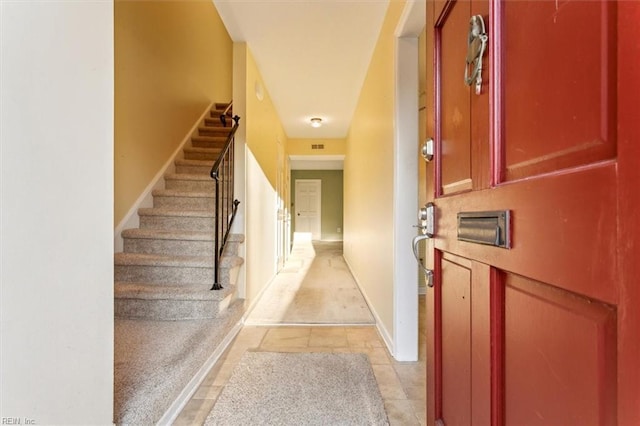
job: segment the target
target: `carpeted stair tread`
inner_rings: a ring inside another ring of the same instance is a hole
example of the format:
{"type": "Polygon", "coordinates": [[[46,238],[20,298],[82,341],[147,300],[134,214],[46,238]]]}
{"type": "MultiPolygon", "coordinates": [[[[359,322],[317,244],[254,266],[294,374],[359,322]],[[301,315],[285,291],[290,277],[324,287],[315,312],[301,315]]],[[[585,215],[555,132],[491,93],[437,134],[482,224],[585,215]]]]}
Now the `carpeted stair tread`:
{"type": "Polygon", "coordinates": [[[215,142],[215,143],[204,141],[194,141],[194,145],[198,145],[191,148],[184,148],[183,152],[186,159],[193,159],[205,161],[211,161],[211,164],[217,160],[220,154],[225,143],[221,142],[215,142]]]}
{"type": "MultiPolygon", "coordinates": [[[[223,147],[221,143],[221,146],[200,146],[189,148],[184,148],[183,151],[186,159],[193,159],[197,160],[208,161],[217,159],[220,154],[223,147]]],[[[209,144],[211,142],[206,142],[209,144]]]]}
{"type": "Polygon", "coordinates": [[[227,127],[223,126],[219,118],[220,114],[219,114],[209,117],[205,117],[204,123],[205,122],[205,127],[214,127],[225,128],[228,130],[231,128],[230,123],[232,123],[232,121],[231,117],[227,117],[227,127]]]}
{"type": "MultiPolygon", "coordinates": [[[[164,176],[165,180],[183,180],[196,181],[213,182],[213,179],[207,174],[198,174],[176,173],[169,173],[164,176]]],[[[209,164],[209,161],[203,162],[209,164]]]]}
{"type": "Polygon", "coordinates": [[[140,208],[137,213],[141,216],[164,216],[187,217],[191,217],[214,218],[216,213],[210,210],[187,210],[181,209],[159,208],[140,208]]]}
{"type": "Polygon", "coordinates": [[[123,238],[153,239],[166,240],[178,240],[201,241],[214,241],[214,232],[176,231],[156,229],[146,229],[134,228],[125,230],[121,233],[123,238]]]}
{"type": "Polygon", "coordinates": [[[213,267],[213,256],[176,256],[156,254],[138,253],[116,253],[114,256],[114,261],[116,266],[134,265],[145,266],[154,266],[197,267],[204,267],[208,268],[213,267]]]}
{"type": "Polygon", "coordinates": [[[213,136],[192,136],[191,139],[192,141],[201,142],[214,143],[218,143],[222,146],[226,141],[227,137],[213,136]]]}
{"type": "Polygon", "coordinates": [[[210,191],[206,192],[194,191],[181,190],[169,189],[165,189],[161,190],[153,190],[152,193],[153,196],[161,196],[168,197],[166,196],[179,197],[202,198],[215,198],[215,194],[210,191]]]}
{"type": "Polygon", "coordinates": [[[176,165],[180,165],[199,166],[207,166],[211,167],[213,165],[211,161],[207,160],[203,160],[181,159],[177,159],[175,162],[176,165]]]}
{"type": "Polygon", "coordinates": [[[194,153],[211,154],[211,153],[215,154],[219,154],[221,149],[222,148],[218,148],[214,147],[215,148],[207,147],[187,147],[189,148],[184,148],[184,150],[185,154],[190,153],[194,153]]]}
{"type": "Polygon", "coordinates": [[[151,300],[221,300],[234,291],[234,286],[227,284],[220,290],[211,290],[211,284],[165,284],[149,283],[115,282],[114,294],[116,298],[144,299],[151,300]]]}
{"type": "Polygon", "coordinates": [[[187,321],[161,321],[130,319],[115,319],[114,327],[114,424],[154,425],[198,371],[221,344],[231,328],[241,320],[244,310],[244,300],[233,301],[222,318],[187,321]]]}
{"type": "Polygon", "coordinates": [[[230,269],[235,267],[240,266],[244,263],[244,259],[242,257],[236,256],[223,256],[220,260],[220,264],[219,264],[221,269],[230,269]]]}
{"type": "Polygon", "coordinates": [[[204,126],[199,126],[198,129],[199,132],[220,134],[222,136],[226,139],[226,135],[230,132],[228,127],[222,127],[221,123],[218,123],[221,125],[217,126],[210,125],[204,126]]]}
{"type": "MultiPolygon", "coordinates": [[[[217,119],[224,114],[224,110],[226,109],[226,106],[222,108],[217,108],[216,106],[216,110],[211,110],[210,112],[210,116],[213,118],[217,118],[217,119]]],[[[232,116],[231,116],[228,112],[226,116],[228,121],[231,121],[232,116]]]]}
{"type": "Polygon", "coordinates": [[[230,233],[227,238],[227,243],[232,242],[236,242],[240,243],[244,242],[245,238],[244,234],[236,234],[230,233]]]}

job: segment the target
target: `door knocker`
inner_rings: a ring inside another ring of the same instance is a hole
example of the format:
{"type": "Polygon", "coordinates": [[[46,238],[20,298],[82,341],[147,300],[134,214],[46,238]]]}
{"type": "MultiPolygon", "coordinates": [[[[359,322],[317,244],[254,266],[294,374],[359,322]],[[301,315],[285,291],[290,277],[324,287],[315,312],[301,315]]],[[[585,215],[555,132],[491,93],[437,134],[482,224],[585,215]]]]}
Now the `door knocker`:
{"type": "Polygon", "coordinates": [[[475,15],[470,19],[468,41],[468,49],[466,58],[465,75],[465,84],[471,86],[475,80],[475,92],[478,96],[481,92],[482,78],[482,61],[486,48],[488,37],[486,33],[484,21],[481,15],[475,15]],[[471,76],[470,74],[471,67],[471,76]]]}

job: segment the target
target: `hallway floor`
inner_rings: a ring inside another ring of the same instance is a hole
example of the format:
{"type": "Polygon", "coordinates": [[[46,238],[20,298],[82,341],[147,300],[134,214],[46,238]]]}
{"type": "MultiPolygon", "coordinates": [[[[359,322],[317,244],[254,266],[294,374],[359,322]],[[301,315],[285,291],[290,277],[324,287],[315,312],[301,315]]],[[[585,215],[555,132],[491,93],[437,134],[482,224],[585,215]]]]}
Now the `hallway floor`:
{"type": "Polygon", "coordinates": [[[341,241],[311,241],[310,234],[296,233],[293,248],[285,266],[278,274],[261,297],[259,303],[251,312],[245,323],[249,325],[325,324],[340,325],[374,325],[375,321],[367,304],[354,279],[343,257],[343,245],[341,241]]]}
{"type": "MultiPolygon", "coordinates": [[[[368,325],[311,325],[307,324],[295,325],[287,320],[288,325],[264,326],[245,325],[233,342],[214,366],[176,420],[174,425],[202,425],[242,355],[246,350],[278,352],[340,352],[363,353],[368,355],[383,399],[389,420],[391,425],[426,425],[426,400],[425,327],[425,299],[422,295],[419,299],[419,343],[420,353],[418,362],[397,362],[391,356],[374,326],[368,325]]],[[[314,298],[320,304],[312,311],[335,311],[330,295],[334,290],[328,281],[325,286],[315,286],[314,298]],[[327,297],[320,294],[318,289],[323,289],[327,297]],[[330,304],[322,307],[323,302],[330,304]]],[[[317,246],[325,245],[324,249],[318,247],[317,256],[321,258],[324,251],[335,258],[335,250],[326,250],[326,243],[321,243],[317,246]]],[[[289,274],[295,273],[300,274],[300,281],[304,281],[308,268],[298,268],[298,271],[289,270],[289,274]]],[[[313,275],[322,276],[322,270],[315,270],[313,275]]],[[[320,259],[319,265],[330,265],[320,259]]],[[[263,304],[263,299],[257,305],[263,304]]]]}

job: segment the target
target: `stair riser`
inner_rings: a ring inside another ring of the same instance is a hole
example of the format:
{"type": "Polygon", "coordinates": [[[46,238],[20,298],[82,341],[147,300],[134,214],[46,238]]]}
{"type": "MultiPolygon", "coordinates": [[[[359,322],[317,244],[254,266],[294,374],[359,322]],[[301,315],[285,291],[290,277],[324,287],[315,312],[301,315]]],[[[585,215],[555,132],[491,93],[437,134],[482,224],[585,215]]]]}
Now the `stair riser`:
{"type": "Polygon", "coordinates": [[[230,285],[234,285],[237,281],[237,276],[239,272],[239,268],[237,267],[230,268],[226,267],[220,267],[219,275],[220,279],[219,282],[224,286],[230,285]]]}
{"type": "MultiPolygon", "coordinates": [[[[215,110],[211,110],[210,113],[210,117],[217,119],[219,123],[220,121],[219,117],[223,114],[227,107],[227,105],[221,104],[216,104],[215,106],[215,110]]],[[[227,121],[231,121],[231,117],[227,117],[227,121]]]]}
{"type": "Polygon", "coordinates": [[[195,301],[191,300],[118,299],[120,298],[115,299],[114,311],[116,318],[142,319],[153,320],[178,320],[201,319],[209,319],[218,318],[224,316],[229,305],[234,298],[232,293],[222,300],[209,300],[205,301],[199,300],[195,301]]]}
{"type": "MultiPolygon", "coordinates": [[[[210,127],[223,127],[218,114],[214,116],[205,118],[205,126],[210,127]]],[[[227,127],[225,128],[229,129],[230,128],[230,124],[233,122],[231,118],[227,118],[227,127]]]]}
{"type": "Polygon", "coordinates": [[[204,181],[192,180],[187,180],[165,179],[165,185],[166,189],[175,190],[188,191],[205,192],[209,192],[213,193],[215,190],[215,181],[212,179],[204,181]]]}
{"type": "MultiPolygon", "coordinates": [[[[213,255],[214,251],[214,241],[208,241],[174,240],[145,238],[124,238],[124,253],[158,254],[180,256],[178,255],[191,256],[204,256],[213,255]]],[[[240,242],[227,241],[223,256],[238,256],[240,242]]]]}
{"type": "Polygon", "coordinates": [[[204,160],[211,161],[211,166],[219,156],[219,151],[205,152],[201,152],[195,151],[197,152],[189,151],[185,150],[184,155],[185,155],[185,159],[190,160],[204,160]]]}
{"type": "Polygon", "coordinates": [[[223,139],[218,141],[198,140],[192,140],[192,147],[195,148],[203,148],[214,149],[218,151],[219,152],[223,149],[226,141],[226,139],[223,139]]]}
{"type": "Polygon", "coordinates": [[[224,256],[238,256],[240,243],[239,242],[231,241],[227,241],[223,255],[224,256]]]}
{"type": "Polygon", "coordinates": [[[147,229],[155,229],[168,230],[185,231],[214,232],[214,218],[203,217],[205,218],[157,216],[140,216],[140,228],[147,229]]]}
{"type": "Polygon", "coordinates": [[[175,240],[153,239],[143,238],[145,239],[136,239],[124,238],[124,252],[131,253],[160,254],[167,255],[202,256],[213,255],[214,249],[214,245],[213,241],[197,241],[175,240]]]}
{"type": "MultiPolygon", "coordinates": [[[[214,267],[192,267],[170,266],[134,265],[116,265],[114,271],[114,277],[115,281],[124,282],[142,282],[162,284],[214,284],[214,267]]],[[[234,275],[236,267],[230,268],[220,266],[220,278],[219,282],[224,286],[236,279],[234,275]]]]}
{"type": "Polygon", "coordinates": [[[181,165],[176,165],[176,173],[178,174],[182,173],[187,174],[200,174],[209,175],[213,162],[211,165],[203,166],[181,165]]]}
{"type": "Polygon", "coordinates": [[[143,282],[163,284],[186,284],[190,283],[197,284],[213,284],[214,280],[214,271],[213,267],[182,267],[135,265],[116,265],[114,273],[115,277],[115,281],[126,282],[143,282]]]}
{"type": "Polygon", "coordinates": [[[222,137],[226,138],[231,129],[218,126],[208,126],[206,127],[202,127],[198,129],[198,136],[207,136],[222,137]]]}
{"type": "Polygon", "coordinates": [[[153,197],[153,205],[157,208],[177,208],[187,210],[213,210],[215,207],[215,199],[211,197],[187,197],[159,196],[157,195],[153,197]]]}

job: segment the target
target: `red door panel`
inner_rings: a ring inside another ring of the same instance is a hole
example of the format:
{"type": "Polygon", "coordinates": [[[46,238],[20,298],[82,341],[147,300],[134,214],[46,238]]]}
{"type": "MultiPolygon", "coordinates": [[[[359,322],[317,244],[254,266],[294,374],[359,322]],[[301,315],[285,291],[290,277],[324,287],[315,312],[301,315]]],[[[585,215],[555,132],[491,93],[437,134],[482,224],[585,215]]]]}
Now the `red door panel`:
{"type": "Polygon", "coordinates": [[[443,259],[441,268],[442,278],[441,284],[442,304],[441,316],[442,320],[442,338],[440,343],[442,360],[442,398],[443,402],[442,415],[448,424],[463,425],[471,425],[471,277],[470,262],[465,266],[443,259]]]}
{"type": "Polygon", "coordinates": [[[447,52],[447,55],[438,55],[441,68],[440,75],[440,96],[442,100],[440,136],[440,146],[442,170],[441,179],[441,193],[448,194],[472,189],[471,168],[471,139],[470,126],[471,116],[469,92],[469,88],[460,83],[463,69],[460,64],[460,58],[466,57],[466,46],[467,34],[459,29],[468,26],[470,10],[469,2],[456,2],[451,5],[442,17],[438,25],[439,33],[439,52],[447,52]]]}
{"type": "Polygon", "coordinates": [[[460,196],[438,198],[437,203],[437,236],[435,247],[440,250],[454,253],[544,282],[611,303],[619,296],[617,286],[608,284],[616,281],[616,270],[610,266],[615,260],[617,240],[616,205],[616,194],[610,189],[616,180],[615,162],[599,164],[568,173],[550,175],[480,191],[476,191],[460,196]],[[457,212],[487,211],[512,209],[512,248],[507,250],[457,240],[457,212]]]}
{"type": "Polygon", "coordinates": [[[511,180],[615,157],[616,111],[615,106],[616,78],[615,67],[616,9],[615,1],[569,1],[509,1],[504,3],[504,50],[510,53],[504,57],[502,81],[504,98],[504,140],[506,179],[511,180]]]}
{"type": "Polygon", "coordinates": [[[441,403],[436,416],[447,424],[464,425],[490,425],[490,410],[491,398],[485,391],[490,388],[491,373],[490,368],[491,349],[489,338],[490,317],[489,302],[490,289],[489,280],[489,268],[485,265],[443,252],[437,262],[440,282],[437,288],[437,298],[440,303],[435,309],[440,325],[435,349],[441,361],[437,376],[436,392],[441,403]]]}
{"type": "Polygon", "coordinates": [[[505,329],[504,333],[505,395],[505,423],[509,425],[598,425],[615,423],[616,337],[616,312],[611,306],[511,274],[505,274],[505,329]]]}

